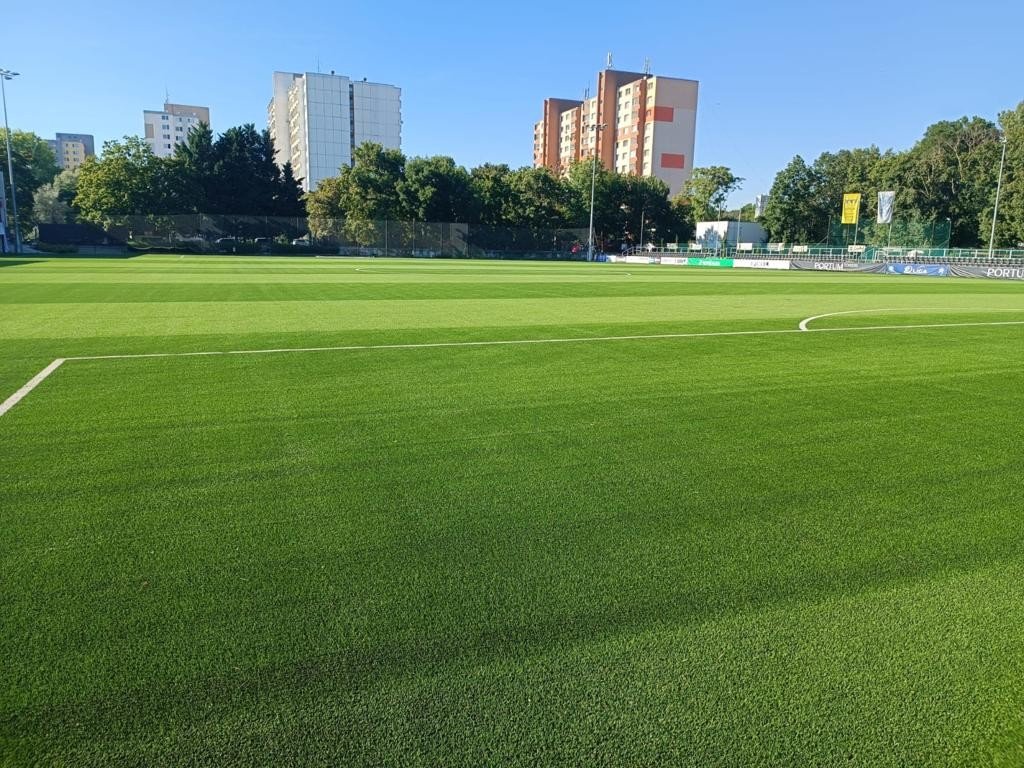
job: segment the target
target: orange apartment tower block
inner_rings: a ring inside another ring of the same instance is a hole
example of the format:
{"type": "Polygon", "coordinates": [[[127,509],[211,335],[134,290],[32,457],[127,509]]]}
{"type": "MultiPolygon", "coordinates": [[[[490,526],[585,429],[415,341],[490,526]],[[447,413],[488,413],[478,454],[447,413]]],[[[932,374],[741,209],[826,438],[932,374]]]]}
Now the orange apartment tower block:
{"type": "Polygon", "coordinates": [[[551,98],[544,100],[542,118],[534,127],[534,167],[548,167],[552,172],[565,174],[573,162],[592,158],[595,152],[603,166],[619,173],[658,177],[667,184],[671,195],[677,195],[692,172],[699,84],[693,80],[606,69],[599,73],[596,94],[582,101],[551,98]]]}

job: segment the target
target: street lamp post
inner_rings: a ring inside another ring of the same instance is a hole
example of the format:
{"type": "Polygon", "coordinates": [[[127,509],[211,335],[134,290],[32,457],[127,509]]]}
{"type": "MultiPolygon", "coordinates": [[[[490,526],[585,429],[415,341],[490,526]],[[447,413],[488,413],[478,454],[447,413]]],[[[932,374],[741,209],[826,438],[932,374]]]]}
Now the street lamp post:
{"type": "Polygon", "coordinates": [[[743,211],[743,204],[741,203],[739,207],[736,238],[735,239],[735,244],[736,252],[739,253],[739,247],[742,230],[742,225],[743,221],[742,217],[743,211]]]}
{"type": "Polygon", "coordinates": [[[13,170],[12,151],[12,137],[8,123],[5,88],[4,83],[16,77],[19,73],[4,69],[0,69],[0,95],[2,95],[3,106],[9,181],[11,188],[11,197],[15,236],[15,253],[21,253],[20,231],[18,218],[15,181],[13,170]]]}
{"type": "Polygon", "coordinates": [[[1007,144],[1007,138],[1004,134],[1001,138],[1002,148],[1001,157],[993,216],[990,240],[989,255],[990,261],[994,255],[994,248],[996,227],[999,205],[1002,181],[1007,144]]]}
{"type": "Polygon", "coordinates": [[[592,158],[592,178],[590,200],[589,231],[588,240],[588,261],[593,261],[594,229],[594,211],[596,179],[597,151],[597,134],[600,130],[604,129],[605,125],[596,123],[592,126],[593,134],[593,141],[591,146],[592,158]]]}
{"type": "Polygon", "coordinates": [[[643,249],[643,243],[645,223],[645,207],[643,207],[641,211],[641,217],[639,237],[639,249],[642,253],[643,249]]]}

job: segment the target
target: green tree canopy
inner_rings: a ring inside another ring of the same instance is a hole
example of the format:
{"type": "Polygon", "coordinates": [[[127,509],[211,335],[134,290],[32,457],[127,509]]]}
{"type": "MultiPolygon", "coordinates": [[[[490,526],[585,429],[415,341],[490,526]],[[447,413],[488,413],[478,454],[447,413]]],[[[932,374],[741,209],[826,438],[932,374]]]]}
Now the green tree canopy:
{"type": "MultiPolygon", "coordinates": [[[[28,230],[35,222],[33,210],[35,193],[40,187],[53,181],[60,170],[53,152],[49,145],[35,133],[17,130],[11,130],[11,149],[14,172],[14,191],[17,196],[17,205],[22,233],[28,230]]],[[[9,219],[13,224],[13,204],[11,184],[6,163],[7,135],[6,130],[0,127],[0,157],[4,158],[0,166],[4,180],[9,219]]]]}
{"type": "Polygon", "coordinates": [[[990,204],[996,183],[1000,149],[998,128],[991,122],[977,117],[969,119],[965,117],[955,121],[942,121],[929,127],[922,138],[907,154],[904,170],[903,185],[907,191],[906,202],[924,220],[952,220],[952,240],[961,246],[975,246],[987,241],[989,233],[985,225],[985,209],[990,204]]]}
{"type": "Polygon", "coordinates": [[[121,222],[130,215],[160,216],[199,213],[219,215],[280,216],[300,216],[305,213],[300,182],[294,178],[290,164],[281,169],[276,165],[273,142],[267,130],[259,131],[251,124],[230,128],[215,140],[208,125],[201,123],[190,132],[185,142],[177,146],[173,156],[166,159],[156,158],[142,139],[131,137],[105,144],[100,158],[90,158],[82,167],[74,203],[85,220],[106,226],[121,222]]]}
{"type": "Polygon", "coordinates": [[[591,179],[595,179],[595,232],[598,245],[621,242],[639,243],[642,223],[646,241],[691,238],[694,226],[689,203],[669,203],[667,186],[658,179],[616,174],[589,162],[576,163],[563,178],[544,168],[511,169],[506,165],[485,164],[468,172],[446,156],[406,159],[400,152],[369,143],[357,148],[353,167],[341,169],[338,176],[321,181],[319,188],[305,199],[314,236],[343,235],[367,246],[380,241],[380,221],[457,222],[489,226],[492,231],[478,233],[476,244],[500,241],[502,227],[525,248],[542,248],[574,238],[565,231],[589,227],[591,179]]]}
{"type": "Polygon", "coordinates": [[[413,158],[406,162],[403,175],[397,189],[403,218],[418,222],[463,222],[477,220],[476,203],[469,173],[451,158],[444,156],[413,158]]]}
{"type": "Polygon", "coordinates": [[[61,172],[52,182],[43,185],[35,192],[33,217],[36,224],[45,223],[72,223],[75,219],[72,203],[77,193],[78,171],[69,169],[61,172]]]}
{"type": "Polygon", "coordinates": [[[509,207],[512,201],[511,182],[511,169],[506,164],[485,164],[470,170],[470,186],[475,202],[474,209],[476,220],[468,222],[496,226],[501,226],[507,221],[510,214],[509,207]]]}
{"type": "Polygon", "coordinates": [[[213,145],[214,165],[207,199],[208,213],[268,216],[278,213],[274,204],[281,187],[281,171],[276,164],[273,142],[267,130],[258,131],[252,123],[230,128],[218,137],[213,145]]]}
{"type": "Polygon", "coordinates": [[[695,167],[690,178],[685,184],[681,194],[689,199],[698,221],[714,220],[721,217],[728,195],[739,187],[743,179],[734,175],[729,168],[723,166],[695,167]]]}
{"type": "Polygon", "coordinates": [[[567,226],[572,206],[570,192],[562,181],[546,168],[521,168],[512,172],[509,179],[510,204],[507,208],[507,222],[509,226],[530,229],[551,229],[567,226]]]}
{"type": "Polygon", "coordinates": [[[376,222],[401,219],[404,211],[399,189],[405,170],[406,160],[401,151],[383,148],[379,143],[367,142],[356,148],[353,158],[353,167],[343,166],[338,176],[322,180],[316,190],[307,195],[307,207],[310,217],[310,226],[314,235],[337,234],[335,222],[339,222],[347,236],[362,244],[370,244],[376,240],[376,222]]]}
{"type": "Polygon", "coordinates": [[[124,223],[128,216],[165,214],[167,200],[173,196],[167,186],[174,175],[166,172],[167,165],[154,155],[144,139],[128,135],[121,141],[108,141],[104,143],[101,158],[89,157],[79,169],[75,206],[84,220],[106,228],[124,223]]]}
{"type": "MultiPolygon", "coordinates": [[[[1005,166],[1002,191],[1000,199],[996,243],[997,247],[1024,247],[1024,101],[1013,110],[1003,112],[1000,116],[999,121],[1006,144],[1005,166]]],[[[994,195],[984,209],[983,216],[985,221],[990,223],[995,200],[994,195]]]]}
{"type": "MultiPolygon", "coordinates": [[[[1002,130],[990,121],[977,117],[938,122],[927,128],[921,139],[905,152],[881,151],[876,147],[845,150],[822,154],[810,167],[798,156],[776,176],[763,221],[773,239],[794,242],[820,242],[828,236],[828,222],[838,220],[844,192],[862,193],[861,229],[872,227],[879,191],[896,191],[895,218],[906,227],[915,222],[922,233],[930,228],[943,232],[947,219],[951,228],[951,243],[963,247],[976,247],[988,243],[998,171],[1001,136],[1020,131],[1024,105],[999,117],[1002,130]]],[[[997,242],[1008,246],[1020,242],[1024,234],[1017,223],[1024,217],[1019,211],[1021,205],[1024,171],[1017,171],[1024,166],[1023,136],[1007,144],[1006,209],[1002,207],[997,242]]]]}
{"type": "Polygon", "coordinates": [[[772,186],[762,221],[773,240],[784,242],[799,243],[815,242],[827,235],[817,195],[819,181],[816,172],[798,154],[776,177],[772,186]]]}

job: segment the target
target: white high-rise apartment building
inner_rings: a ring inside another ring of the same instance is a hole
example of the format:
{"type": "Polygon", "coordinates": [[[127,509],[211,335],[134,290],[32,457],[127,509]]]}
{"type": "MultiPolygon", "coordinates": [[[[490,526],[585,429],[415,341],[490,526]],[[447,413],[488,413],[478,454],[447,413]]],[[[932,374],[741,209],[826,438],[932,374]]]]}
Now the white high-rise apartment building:
{"type": "Polygon", "coordinates": [[[174,104],[169,102],[164,104],[163,111],[144,110],[144,137],[155,155],[162,158],[172,156],[176,145],[185,142],[189,132],[201,122],[210,123],[210,113],[207,107],[174,104]]]}
{"type": "Polygon", "coordinates": [[[268,126],[275,145],[277,163],[281,166],[290,161],[296,178],[301,178],[304,191],[315,190],[322,179],[336,176],[342,166],[352,166],[354,149],[366,141],[379,143],[388,149],[401,149],[401,89],[391,85],[357,81],[335,74],[274,72],[273,77],[273,97],[268,106],[268,126]]]}

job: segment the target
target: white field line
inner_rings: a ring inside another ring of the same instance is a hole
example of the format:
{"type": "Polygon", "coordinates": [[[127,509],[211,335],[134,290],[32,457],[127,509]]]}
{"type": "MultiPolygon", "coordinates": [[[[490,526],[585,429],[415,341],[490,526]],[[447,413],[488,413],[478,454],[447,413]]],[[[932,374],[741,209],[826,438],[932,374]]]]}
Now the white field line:
{"type": "MultiPolygon", "coordinates": [[[[366,267],[358,267],[353,270],[357,272],[362,272],[373,273],[372,268],[366,267]]],[[[352,257],[330,256],[318,256],[315,258],[350,258],[352,257]]],[[[632,276],[632,273],[627,271],[628,272],[618,273],[618,275],[623,276],[632,276]]],[[[614,275],[617,273],[611,273],[614,275]]]]}
{"type": "Polygon", "coordinates": [[[845,311],[827,313],[809,317],[801,321],[798,327],[800,331],[811,331],[807,326],[810,322],[820,319],[837,316],[862,313],[885,312],[912,311],[914,310],[884,309],[861,309],[845,311]]]}
{"type": "Polygon", "coordinates": [[[1002,321],[890,325],[812,329],[804,327],[793,329],[773,329],[633,335],[473,341],[337,346],[235,350],[72,356],[56,359],[0,405],[0,416],[6,413],[63,363],[75,361],[92,361],[246,355],[321,352],[428,349],[531,345],[700,338],[797,334],[805,332],[814,333],[862,332],[875,331],[915,329],[934,329],[989,326],[1015,326],[1024,325],[1023,321],[1002,321]]]}
{"type": "Polygon", "coordinates": [[[0,405],[0,417],[11,409],[60,366],[65,362],[66,358],[57,358],[48,365],[8,398],[0,405]]]}
{"type": "Polygon", "coordinates": [[[269,354],[315,352],[394,350],[530,345],[696,338],[793,334],[805,331],[815,333],[897,329],[968,327],[977,326],[1024,325],[1023,321],[1000,321],[895,325],[806,329],[770,329],[608,336],[466,341],[334,346],[181,352],[122,354],[87,356],[70,356],[64,359],[70,361],[85,361],[156,358],[269,354]]]}

